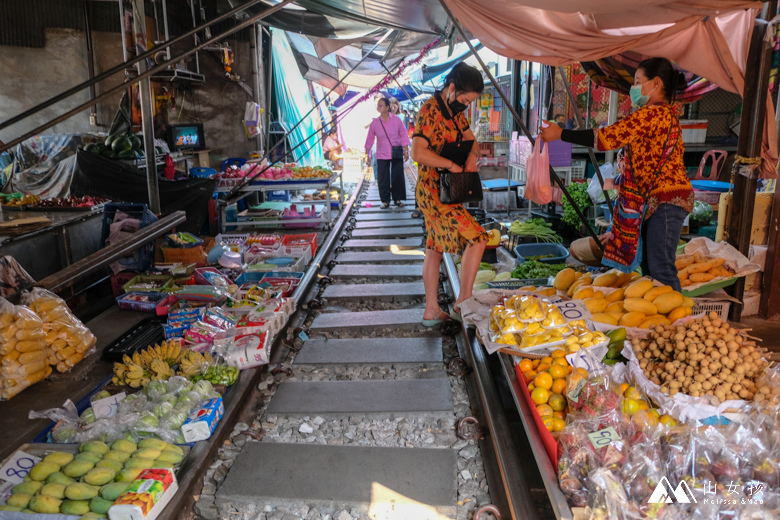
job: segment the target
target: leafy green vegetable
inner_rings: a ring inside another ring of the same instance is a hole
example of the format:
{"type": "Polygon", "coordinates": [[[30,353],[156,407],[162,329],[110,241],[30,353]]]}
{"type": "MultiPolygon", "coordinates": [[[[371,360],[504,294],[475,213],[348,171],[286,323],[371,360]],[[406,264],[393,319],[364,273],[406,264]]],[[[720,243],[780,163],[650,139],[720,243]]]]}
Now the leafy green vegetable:
{"type": "MultiPolygon", "coordinates": [[[[581,211],[584,215],[585,210],[591,206],[592,202],[587,192],[587,183],[571,183],[566,189],[581,211]]],[[[580,220],[573,206],[569,203],[568,199],[564,195],[562,202],[564,213],[562,219],[565,223],[579,228],[583,224],[580,220]]]]}
{"type": "Polygon", "coordinates": [[[535,260],[527,260],[512,271],[512,278],[517,279],[526,279],[545,278],[556,275],[559,272],[565,268],[571,267],[564,263],[558,264],[548,264],[535,260]]]}
{"type": "Polygon", "coordinates": [[[693,211],[691,215],[691,219],[697,223],[701,225],[708,225],[713,216],[713,210],[711,205],[704,203],[700,201],[695,201],[693,211]]]}
{"type": "Polygon", "coordinates": [[[532,218],[522,222],[518,220],[514,221],[510,226],[510,232],[516,235],[529,236],[535,237],[539,242],[554,243],[561,243],[563,239],[551,229],[552,225],[541,218],[532,218]]]}

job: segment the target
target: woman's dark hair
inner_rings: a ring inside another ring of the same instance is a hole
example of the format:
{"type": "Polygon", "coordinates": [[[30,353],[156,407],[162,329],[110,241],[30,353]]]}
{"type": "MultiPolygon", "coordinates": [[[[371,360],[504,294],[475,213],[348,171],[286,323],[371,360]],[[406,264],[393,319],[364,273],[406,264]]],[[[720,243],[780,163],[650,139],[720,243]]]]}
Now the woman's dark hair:
{"type": "Polygon", "coordinates": [[[638,69],[641,69],[649,80],[659,77],[662,82],[665,96],[668,102],[673,103],[675,99],[676,92],[684,89],[687,85],[684,74],[676,69],[668,59],[664,58],[650,58],[643,61],[639,64],[638,69]]]}
{"type": "Polygon", "coordinates": [[[388,98],[384,97],[380,97],[377,102],[383,102],[385,106],[390,106],[390,102],[388,98]]]}
{"type": "Polygon", "coordinates": [[[446,77],[444,81],[444,87],[447,88],[450,84],[454,84],[456,92],[474,92],[478,94],[482,93],[484,89],[484,81],[481,73],[475,68],[468,65],[463,61],[454,66],[450,73],[446,77]]]}

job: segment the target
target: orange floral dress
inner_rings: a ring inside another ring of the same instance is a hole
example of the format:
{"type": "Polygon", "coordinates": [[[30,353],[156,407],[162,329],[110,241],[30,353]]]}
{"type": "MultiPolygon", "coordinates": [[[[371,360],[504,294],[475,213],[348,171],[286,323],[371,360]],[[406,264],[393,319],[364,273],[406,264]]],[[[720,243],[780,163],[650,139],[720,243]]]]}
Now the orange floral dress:
{"type": "MultiPolygon", "coordinates": [[[[461,204],[442,204],[438,194],[438,185],[439,175],[436,169],[420,165],[416,193],[417,204],[424,217],[427,233],[426,248],[443,253],[461,253],[466,246],[488,239],[487,233],[475,220],[461,204]]],[[[445,143],[457,141],[462,135],[462,131],[469,126],[464,113],[452,117],[444,104],[438,91],[422,107],[419,113],[413,136],[425,139],[428,143],[428,148],[438,154],[445,143]]]]}
{"type": "Polygon", "coordinates": [[[680,139],[668,159],[663,165],[660,172],[655,172],[661,161],[670,126],[679,124],[671,111],[675,109],[664,103],[642,107],[624,119],[605,128],[596,130],[595,142],[599,150],[604,151],[626,146],[630,149],[631,165],[640,191],[645,194],[645,221],[653,214],[660,204],[665,203],[678,206],[691,213],[694,205],[694,194],[683,162],[684,146],[680,139]]]}

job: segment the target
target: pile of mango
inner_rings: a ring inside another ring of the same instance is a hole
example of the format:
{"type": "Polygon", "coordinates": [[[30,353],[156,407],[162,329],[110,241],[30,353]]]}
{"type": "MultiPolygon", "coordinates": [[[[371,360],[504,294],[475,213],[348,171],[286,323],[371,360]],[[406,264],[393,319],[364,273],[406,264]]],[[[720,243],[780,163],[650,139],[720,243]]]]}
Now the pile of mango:
{"type": "Polygon", "coordinates": [[[142,471],[149,468],[172,468],[183,460],[183,452],[180,447],[158,439],[149,438],[141,440],[138,444],[125,439],[116,440],[110,446],[100,441],[90,441],[80,445],[78,454],[66,452],[52,452],[45,456],[42,461],[31,468],[24,481],[13,488],[5,506],[0,506],[0,511],[18,511],[30,513],[78,515],[87,518],[107,518],[108,509],[123,494],[142,471]]]}
{"type": "Polygon", "coordinates": [[[575,300],[582,300],[593,316],[593,321],[615,326],[649,329],[662,325],[667,325],[692,314],[694,303],[692,299],[684,296],[669,286],[655,286],[650,278],[641,278],[639,273],[623,273],[616,270],[609,271],[594,278],[588,274],[583,275],[571,269],[565,269],[556,276],[554,286],[557,290],[564,291],[575,300]]]}

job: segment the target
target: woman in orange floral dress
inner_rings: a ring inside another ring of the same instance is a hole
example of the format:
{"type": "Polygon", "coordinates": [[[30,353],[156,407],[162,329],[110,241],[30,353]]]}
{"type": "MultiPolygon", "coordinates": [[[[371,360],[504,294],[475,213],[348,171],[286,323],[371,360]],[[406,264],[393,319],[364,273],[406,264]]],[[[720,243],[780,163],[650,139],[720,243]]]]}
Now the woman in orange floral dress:
{"type": "MultiPolygon", "coordinates": [[[[629,272],[641,265],[642,272],[679,291],[681,285],[674,262],[684,220],[693,209],[694,195],[683,161],[684,147],[680,135],[681,131],[674,103],[675,92],[686,86],[685,77],[665,58],[651,58],[639,64],[630,93],[632,102],[640,108],[624,119],[605,128],[579,131],[562,130],[556,125],[549,125],[541,130],[540,137],[546,142],[558,139],[604,150],[625,147],[625,172],[619,180],[619,192],[611,229],[599,239],[605,246],[604,258],[595,258],[605,264],[629,272]],[[638,233],[632,220],[642,224],[638,233]],[[644,203],[633,204],[627,193],[633,196],[633,200],[644,203]],[[639,212],[644,209],[643,222],[639,212]]],[[[594,239],[580,239],[593,241],[590,245],[572,244],[572,250],[596,251],[594,239]]]]}
{"type": "Polygon", "coordinates": [[[478,70],[463,63],[458,63],[444,81],[445,87],[425,103],[419,112],[412,143],[412,157],[419,165],[419,174],[416,192],[416,201],[419,209],[423,214],[428,235],[423,269],[426,303],[422,324],[427,327],[437,327],[450,317],[460,321],[459,304],[472,296],[472,289],[487,241],[487,234],[461,204],[442,204],[438,194],[439,169],[446,169],[454,173],[463,172],[464,168],[438,155],[444,144],[461,140],[474,140],[474,147],[465,165],[465,171],[477,172],[478,145],[469,127],[464,113],[469,104],[476,100],[484,89],[484,80],[478,70]],[[438,301],[438,289],[440,264],[444,253],[462,253],[461,267],[460,292],[449,315],[441,310],[438,301]]]}

